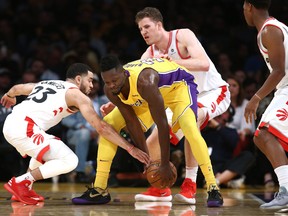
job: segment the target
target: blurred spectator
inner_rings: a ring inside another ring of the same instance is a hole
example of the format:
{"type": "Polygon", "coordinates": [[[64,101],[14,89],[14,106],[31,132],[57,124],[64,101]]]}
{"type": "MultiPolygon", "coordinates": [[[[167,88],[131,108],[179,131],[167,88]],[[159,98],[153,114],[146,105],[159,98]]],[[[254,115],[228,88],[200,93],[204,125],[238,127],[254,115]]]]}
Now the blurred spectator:
{"type": "Polygon", "coordinates": [[[247,80],[246,78],[242,84],[244,92],[245,98],[248,100],[250,100],[255,93],[256,93],[258,89],[258,85],[257,81],[253,78],[247,78],[247,80]]]}
{"type": "Polygon", "coordinates": [[[69,180],[72,182],[88,182],[91,180],[86,177],[85,173],[85,169],[87,158],[90,143],[91,139],[90,131],[86,126],[87,122],[84,118],[81,113],[77,112],[76,114],[66,117],[61,122],[66,128],[67,126],[67,131],[66,135],[67,143],[71,148],[73,148],[79,160],[79,162],[75,170],[75,172],[72,172],[69,176],[69,180]]]}
{"type": "Polygon", "coordinates": [[[22,73],[21,79],[16,82],[19,83],[35,83],[39,81],[37,78],[35,73],[34,73],[29,69],[28,69],[22,73]]]}
{"type": "MultiPolygon", "coordinates": [[[[0,171],[1,169],[0,181],[8,181],[11,176],[19,174],[20,170],[23,169],[22,166],[22,162],[21,158],[15,148],[12,147],[6,140],[3,134],[3,125],[6,118],[8,114],[12,113],[12,108],[5,108],[0,102],[0,171]]],[[[12,85],[11,75],[9,70],[5,68],[0,68],[0,98],[9,90],[12,85]]]]}
{"type": "Polygon", "coordinates": [[[0,93],[1,97],[3,95],[9,90],[13,83],[12,82],[11,76],[12,76],[11,72],[6,68],[1,68],[0,66],[0,93]]]}
{"type": "Polygon", "coordinates": [[[102,117],[102,115],[100,111],[100,107],[104,104],[105,104],[110,101],[109,100],[103,92],[103,88],[98,75],[96,74],[94,74],[93,81],[93,88],[92,88],[90,93],[89,96],[91,99],[93,103],[94,108],[98,115],[102,117]]]}
{"type": "Polygon", "coordinates": [[[239,154],[242,150],[246,149],[251,147],[252,140],[252,136],[255,130],[255,122],[251,123],[248,124],[245,120],[244,116],[244,112],[246,105],[248,102],[244,95],[243,88],[239,81],[237,80],[233,77],[228,77],[227,81],[229,85],[229,89],[231,94],[231,104],[235,110],[235,114],[232,121],[228,124],[227,125],[228,127],[235,128],[237,131],[239,135],[239,141],[236,148],[234,152],[235,155],[239,154]]]}
{"type": "Polygon", "coordinates": [[[239,69],[234,71],[234,75],[235,79],[239,81],[241,85],[242,83],[243,85],[244,80],[245,82],[246,76],[246,72],[245,74],[244,70],[239,69]]]}
{"type": "Polygon", "coordinates": [[[249,151],[243,151],[235,157],[233,153],[239,141],[239,136],[237,130],[234,128],[227,127],[227,123],[232,122],[234,114],[234,109],[231,105],[226,112],[221,115],[214,118],[215,119],[210,120],[208,126],[202,131],[202,135],[206,142],[208,147],[211,152],[210,156],[217,183],[218,185],[223,186],[223,185],[234,188],[240,188],[244,182],[245,178],[244,174],[245,174],[250,167],[254,162],[254,158],[253,154],[249,151]]]}
{"type": "Polygon", "coordinates": [[[226,53],[220,53],[218,56],[217,65],[216,67],[219,72],[224,80],[228,79],[226,78],[232,75],[232,62],[229,55],[226,53]]]}
{"type": "Polygon", "coordinates": [[[47,68],[44,61],[40,59],[33,59],[30,64],[30,65],[29,69],[32,70],[30,71],[36,75],[37,79],[42,80],[56,80],[60,79],[59,75],[47,68]]]}

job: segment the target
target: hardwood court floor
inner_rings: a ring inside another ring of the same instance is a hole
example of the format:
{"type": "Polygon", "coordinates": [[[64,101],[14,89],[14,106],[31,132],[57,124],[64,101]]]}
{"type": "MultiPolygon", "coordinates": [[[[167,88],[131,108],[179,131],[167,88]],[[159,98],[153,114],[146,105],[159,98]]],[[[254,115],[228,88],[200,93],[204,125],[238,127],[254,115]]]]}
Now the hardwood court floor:
{"type": "MultiPolygon", "coordinates": [[[[277,213],[278,210],[269,210],[264,211],[259,209],[259,205],[265,200],[271,200],[274,195],[274,191],[265,191],[263,187],[253,188],[247,188],[238,190],[224,189],[220,189],[224,199],[224,206],[220,208],[208,208],[205,206],[206,202],[206,189],[197,189],[197,205],[189,205],[173,202],[134,202],[134,195],[145,190],[145,188],[138,188],[126,187],[112,188],[109,190],[111,194],[112,200],[109,204],[103,205],[89,205],[81,206],[71,204],[71,198],[82,194],[86,189],[84,184],[62,183],[57,184],[36,182],[33,187],[37,192],[45,197],[45,201],[35,206],[29,205],[24,205],[18,202],[14,202],[10,201],[10,195],[3,187],[4,183],[0,183],[0,215],[21,216],[30,216],[34,215],[45,216],[57,215],[66,216],[124,216],[166,216],[170,215],[181,216],[199,216],[214,215],[212,216],[225,215],[230,216],[234,215],[245,216],[268,215],[288,215],[288,213],[277,213]]],[[[175,187],[171,189],[173,194],[179,192],[179,187],[175,187]]]]}

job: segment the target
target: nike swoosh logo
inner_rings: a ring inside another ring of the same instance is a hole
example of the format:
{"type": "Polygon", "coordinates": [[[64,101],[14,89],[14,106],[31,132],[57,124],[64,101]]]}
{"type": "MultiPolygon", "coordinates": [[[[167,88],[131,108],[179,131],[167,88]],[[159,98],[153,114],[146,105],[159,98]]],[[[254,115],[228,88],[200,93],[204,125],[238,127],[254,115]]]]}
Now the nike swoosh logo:
{"type": "Polygon", "coordinates": [[[162,193],[161,192],[161,196],[164,196],[168,193],[166,192],[162,193]]]}
{"type": "Polygon", "coordinates": [[[101,162],[109,162],[109,160],[102,160],[100,159],[101,162]]]}
{"type": "Polygon", "coordinates": [[[93,198],[100,195],[99,193],[93,194],[94,193],[90,193],[89,195],[92,199],[93,198]]]}

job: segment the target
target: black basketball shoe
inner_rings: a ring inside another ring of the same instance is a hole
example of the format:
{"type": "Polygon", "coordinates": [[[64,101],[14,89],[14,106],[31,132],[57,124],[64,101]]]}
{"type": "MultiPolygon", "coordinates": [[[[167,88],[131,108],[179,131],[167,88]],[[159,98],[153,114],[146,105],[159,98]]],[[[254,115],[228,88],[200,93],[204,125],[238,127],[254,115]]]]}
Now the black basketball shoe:
{"type": "Polygon", "coordinates": [[[111,199],[110,194],[109,194],[107,189],[104,190],[100,188],[94,188],[92,184],[92,187],[87,186],[86,185],[87,189],[80,197],[76,197],[72,199],[72,203],[78,205],[92,205],[105,204],[111,201],[111,199]]]}
{"type": "Polygon", "coordinates": [[[210,185],[209,188],[208,193],[207,206],[210,207],[219,207],[223,205],[223,199],[218,187],[216,186],[218,185],[210,185]]]}

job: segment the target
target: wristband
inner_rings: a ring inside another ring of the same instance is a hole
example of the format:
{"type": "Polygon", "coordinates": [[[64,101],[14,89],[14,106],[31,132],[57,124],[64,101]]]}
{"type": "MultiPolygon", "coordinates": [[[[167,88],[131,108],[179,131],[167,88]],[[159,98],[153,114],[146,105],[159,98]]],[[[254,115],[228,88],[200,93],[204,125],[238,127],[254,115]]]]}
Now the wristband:
{"type": "Polygon", "coordinates": [[[260,100],[261,100],[260,96],[257,95],[257,93],[253,94],[260,100]]]}
{"type": "Polygon", "coordinates": [[[13,98],[15,98],[15,96],[13,97],[9,95],[6,93],[6,96],[12,99],[13,98]]]}
{"type": "Polygon", "coordinates": [[[136,147],[133,145],[127,148],[127,151],[130,155],[131,151],[136,147]]]}

